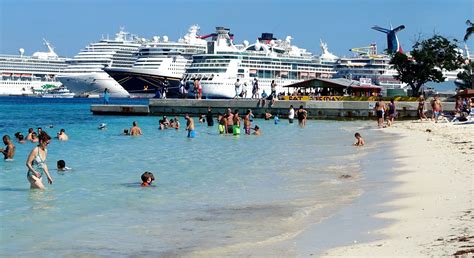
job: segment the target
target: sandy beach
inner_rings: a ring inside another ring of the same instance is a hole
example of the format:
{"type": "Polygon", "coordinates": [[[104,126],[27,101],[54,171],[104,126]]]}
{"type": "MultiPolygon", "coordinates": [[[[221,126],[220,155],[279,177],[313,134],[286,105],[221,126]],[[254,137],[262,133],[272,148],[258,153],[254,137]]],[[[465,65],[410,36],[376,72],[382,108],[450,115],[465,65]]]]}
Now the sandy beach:
{"type": "Polygon", "coordinates": [[[398,184],[393,190],[396,197],[383,205],[382,211],[369,214],[371,217],[390,221],[389,225],[371,233],[381,235],[380,239],[373,242],[355,244],[330,250],[324,253],[323,257],[379,257],[384,256],[437,257],[459,255],[458,257],[472,257],[474,253],[474,183],[473,176],[474,154],[474,125],[458,125],[447,123],[421,122],[415,121],[402,121],[389,128],[381,129],[388,134],[392,134],[396,145],[394,156],[402,166],[394,168],[395,178],[398,184]]]}

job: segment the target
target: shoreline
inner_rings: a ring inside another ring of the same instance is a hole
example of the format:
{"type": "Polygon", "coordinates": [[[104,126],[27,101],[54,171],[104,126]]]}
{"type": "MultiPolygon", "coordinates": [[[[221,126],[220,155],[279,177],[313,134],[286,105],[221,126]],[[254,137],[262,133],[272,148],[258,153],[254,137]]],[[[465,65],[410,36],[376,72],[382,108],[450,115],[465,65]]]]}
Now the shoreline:
{"type": "MultiPolygon", "coordinates": [[[[457,125],[446,123],[418,122],[414,121],[397,121],[394,126],[381,130],[385,133],[394,136],[400,135],[400,139],[395,139],[394,158],[400,166],[393,169],[391,179],[395,183],[395,187],[389,190],[394,196],[388,200],[379,204],[380,210],[369,210],[368,215],[372,221],[385,220],[387,225],[374,231],[377,236],[373,241],[361,243],[351,243],[325,251],[321,256],[326,257],[338,256],[343,257],[418,256],[450,256],[474,253],[474,215],[473,202],[474,182],[472,173],[470,168],[474,162],[474,125],[457,125]]],[[[300,256],[308,256],[308,253],[300,253],[300,256]]]]}

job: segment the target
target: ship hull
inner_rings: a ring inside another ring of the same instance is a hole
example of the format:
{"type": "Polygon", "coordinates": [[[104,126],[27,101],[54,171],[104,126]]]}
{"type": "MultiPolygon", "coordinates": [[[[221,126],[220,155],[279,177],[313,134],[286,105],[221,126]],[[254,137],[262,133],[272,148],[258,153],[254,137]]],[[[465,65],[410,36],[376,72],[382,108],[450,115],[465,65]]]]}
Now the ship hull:
{"type": "Polygon", "coordinates": [[[58,76],[58,79],[73,93],[77,95],[97,95],[103,93],[105,89],[108,89],[111,97],[118,98],[126,98],[130,97],[129,93],[118,83],[105,72],[101,72],[97,73],[70,74],[65,74],[58,76]]]}
{"type": "Polygon", "coordinates": [[[168,82],[168,91],[167,96],[170,97],[178,96],[178,91],[179,83],[181,78],[176,77],[165,74],[160,72],[159,70],[143,69],[115,68],[105,68],[104,71],[117,81],[129,94],[134,95],[154,95],[158,90],[162,90],[165,80],[169,81],[168,82]]]}

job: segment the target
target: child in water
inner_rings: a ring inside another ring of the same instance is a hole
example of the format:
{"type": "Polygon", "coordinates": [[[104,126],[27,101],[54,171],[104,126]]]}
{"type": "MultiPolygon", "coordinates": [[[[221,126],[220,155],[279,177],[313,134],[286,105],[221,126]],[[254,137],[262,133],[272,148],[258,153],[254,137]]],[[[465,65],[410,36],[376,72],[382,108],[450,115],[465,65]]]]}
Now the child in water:
{"type": "Polygon", "coordinates": [[[141,176],[142,182],[141,186],[143,187],[146,187],[151,186],[152,183],[155,179],[153,173],[146,171],[148,172],[144,172],[141,176]]]}
{"type": "Polygon", "coordinates": [[[364,146],[365,142],[363,138],[361,137],[360,133],[356,132],[355,135],[354,135],[357,140],[354,144],[354,146],[364,146]]]}
{"type": "Polygon", "coordinates": [[[57,170],[60,171],[64,171],[62,172],[70,170],[72,168],[67,167],[65,161],[63,160],[58,160],[57,163],[57,170]]]}
{"type": "Polygon", "coordinates": [[[257,136],[261,135],[261,130],[257,124],[254,129],[253,127],[253,130],[256,131],[252,134],[257,136]]]}

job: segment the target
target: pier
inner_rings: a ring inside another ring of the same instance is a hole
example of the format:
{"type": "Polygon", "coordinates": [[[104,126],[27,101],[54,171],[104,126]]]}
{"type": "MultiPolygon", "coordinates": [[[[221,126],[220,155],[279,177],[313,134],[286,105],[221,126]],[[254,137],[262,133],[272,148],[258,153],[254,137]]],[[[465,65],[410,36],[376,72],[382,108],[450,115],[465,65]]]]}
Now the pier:
{"type": "MultiPolygon", "coordinates": [[[[281,100],[277,101],[272,105],[267,101],[264,106],[259,105],[259,101],[251,99],[235,99],[219,100],[207,99],[203,100],[189,99],[150,99],[148,105],[91,105],[91,112],[95,115],[111,115],[134,116],[144,115],[159,116],[164,115],[171,116],[188,114],[192,116],[196,116],[206,114],[208,107],[211,107],[213,114],[221,113],[225,113],[228,107],[234,110],[239,110],[240,114],[244,114],[250,108],[256,117],[262,117],[267,111],[274,115],[278,114],[281,117],[287,117],[288,109],[291,104],[296,110],[301,106],[308,111],[308,119],[369,119],[375,117],[375,113],[373,109],[375,105],[375,101],[319,101],[281,100]]],[[[398,118],[407,119],[417,118],[418,114],[417,110],[418,106],[418,102],[401,102],[396,102],[397,111],[399,114],[398,118]]],[[[454,102],[443,102],[443,111],[454,111],[454,102]]],[[[428,102],[424,104],[426,110],[432,110],[428,102]]]]}

